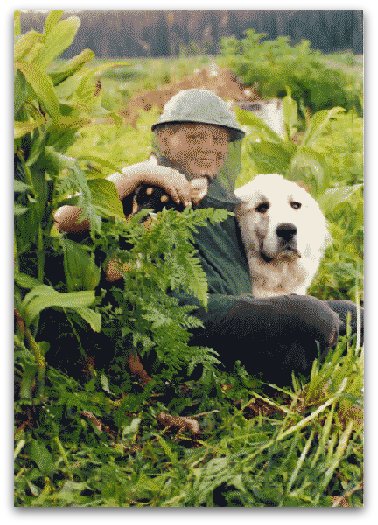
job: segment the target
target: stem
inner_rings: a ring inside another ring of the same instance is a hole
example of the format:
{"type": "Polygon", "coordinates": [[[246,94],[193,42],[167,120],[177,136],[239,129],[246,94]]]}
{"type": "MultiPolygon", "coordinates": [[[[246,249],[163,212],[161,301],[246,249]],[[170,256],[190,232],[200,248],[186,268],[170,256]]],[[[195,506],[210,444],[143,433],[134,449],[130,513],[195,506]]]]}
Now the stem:
{"type": "Polygon", "coordinates": [[[68,479],[71,481],[73,480],[73,474],[72,474],[69,462],[64,448],[60,441],[59,437],[55,436],[53,439],[55,442],[57,446],[67,470],[68,479]]]}
{"type": "Polygon", "coordinates": [[[30,329],[26,326],[25,322],[17,309],[14,310],[17,326],[21,332],[24,336],[33,354],[35,361],[37,365],[37,397],[42,398],[44,394],[45,380],[45,371],[46,367],[45,362],[45,358],[42,350],[32,335],[30,329]]]}
{"type": "Polygon", "coordinates": [[[44,281],[45,256],[44,247],[43,231],[41,225],[39,225],[38,228],[38,240],[37,249],[38,271],[38,280],[42,282],[44,281]]]}
{"type": "Polygon", "coordinates": [[[14,268],[15,272],[18,272],[19,270],[18,251],[16,237],[15,235],[14,237],[14,268]]]}

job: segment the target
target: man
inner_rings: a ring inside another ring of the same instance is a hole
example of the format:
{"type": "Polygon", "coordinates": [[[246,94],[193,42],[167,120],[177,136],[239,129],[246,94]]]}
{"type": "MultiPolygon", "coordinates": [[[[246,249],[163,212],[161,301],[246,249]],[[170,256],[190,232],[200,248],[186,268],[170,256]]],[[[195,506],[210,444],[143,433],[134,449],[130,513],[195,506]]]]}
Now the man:
{"type": "MultiPolygon", "coordinates": [[[[247,260],[241,240],[239,227],[234,216],[229,216],[224,222],[202,228],[196,238],[196,248],[208,281],[208,309],[199,308],[197,313],[206,327],[193,332],[193,344],[213,347],[220,355],[221,360],[229,369],[238,358],[252,374],[260,374],[266,380],[284,384],[290,381],[291,372],[306,374],[310,371],[313,360],[336,343],[339,332],[344,334],[347,312],[351,312],[354,330],[356,325],[356,309],[351,301],[321,301],[309,296],[292,295],[267,299],[254,299],[247,260]]],[[[115,174],[109,177],[114,183],[126,209],[131,210],[131,202],[134,194],[143,185],[154,187],[162,188],[170,197],[171,203],[162,198],[153,205],[157,210],[168,203],[178,208],[192,204],[194,208],[219,208],[234,211],[238,201],[233,192],[234,184],[239,168],[241,138],[244,134],[226,103],[210,91],[194,89],[180,92],[167,103],[159,120],[152,128],[154,132],[154,151],[152,160],[122,169],[122,174],[115,174]]],[[[64,207],[56,212],[55,219],[61,231],[79,231],[86,228],[87,224],[77,222],[81,210],[71,207],[64,207]]],[[[107,268],[107,279],[114,282],[123,275],[115,263],[107,268]]]]}

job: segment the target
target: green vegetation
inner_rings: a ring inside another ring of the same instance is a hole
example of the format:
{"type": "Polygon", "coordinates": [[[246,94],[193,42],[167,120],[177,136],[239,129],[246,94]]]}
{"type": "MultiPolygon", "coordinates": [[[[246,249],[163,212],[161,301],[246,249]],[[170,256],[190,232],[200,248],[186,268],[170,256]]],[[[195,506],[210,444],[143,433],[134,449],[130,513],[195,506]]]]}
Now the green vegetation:
{"type": "MultiPolygon", "coordinates": [[[[117,112],[122,100],[106,92],[106,79],[99,94],[95,81],[127,73],[128,64],[94,61],[90,49],[68,61],[56,60],[73,40],[80,24],[77,16],[61,20],[62,12],[52,11],[46,18],[44,33],[31,32],[20,36],[17,14],[15,20],[15,321],[15,506],[23,506],[329,506],[362,506],[363,419],[363,352],[357,339],[345,336],[322,364],[314,360],[310,379],[295,377],[284,390],[247,374],[239,362],[232,373],[223,372],[212,349],[188,347],[189,329],[199,324],[188,307],[179,306],[175,295],[166,295],[167,289],[190,294],[206,305],[206,280],[190,241],[196,228],[206,221],[223,221],[227,213],[211,210],[165,211],[141,223],[143,213],[126,221],[113,184],[105,180],[106,175],[147,157],[149,150],[149,127],[157,113],[141,112],[136,128],[124,126],[117,112]],[[69,359],[86,365],[81,377],[70,376],[49,364],[54,338],[40,340],[42,315],[48,312],[70,336],[73,344],[65,349],[69,359]],[[91,224],[91,235],[85,240],[72,239],[55,231],[52,212],[65,203],[79,204],[91,224]],[[111,336],[115,348],[109,367],[92,367],[93,351],[84,334],[111,336]],[[114,255],[125,264],[124,285],[103,288],[102,269],[114,255]],[[148,358],[154,355],[156,366],[148,383],[127,364],[137,355],[148,358]]],[[[355,110],[325,109],[302,121],[292,94],[285,99],[286,135],[282,140],[251,114],[240,111],[239,118],[250,130],[244,146],[241,184],[259,172],[279,171],[291,178],[305,181],[324,206],[334,239],[311,291],[315,296],[353,298],[361,294],[362,244],[362,122],[355,110]]],[[[139,86],[157,81],[148,69],[139,75],[139,86]]]]}
{"type": "Polygon", "coordinates": [[[221,39],[221,49],[223,57],[222,64],[232,68],[245,84],[252,85],[261,97],[268,98],[285,95],[287,88],[291,90],[293,98],[298,101],[303,115],[306,108],[316,111],[323,109],[330,109],[334,106],[340,106],[347,110],[354,108],[360,113],[362,109],[362,81],[360,70],[357,66],[358,62],[351,54],[335,54],[327,58],[319,51],[312,49],[309,41],[302,40],[299,44],[292,46],[288,37],[279,37],[274,40],[264,40],[265,34],[260,34],[251,28],[245,32],[245,39],[239,40],[233,37],[221,39]]]}
{"type": "MultiPolygon", "coordinates": [[[[102,101],[104,107],[115,111],[123,109],[131,96],[163,86],[180,81],[182,78],[192,74],[194,69],[201,69],[207,66],[211,60],[206,56],[183,56],[183,57],[172,59],[167,58],[147,59],[129,59],[127,65],[115,67],[107,70],[102,76],[102,86],[103,90],[102,101]]],[[[95,63],[107,65],[107,61],[99,60],[95,63]]]]}

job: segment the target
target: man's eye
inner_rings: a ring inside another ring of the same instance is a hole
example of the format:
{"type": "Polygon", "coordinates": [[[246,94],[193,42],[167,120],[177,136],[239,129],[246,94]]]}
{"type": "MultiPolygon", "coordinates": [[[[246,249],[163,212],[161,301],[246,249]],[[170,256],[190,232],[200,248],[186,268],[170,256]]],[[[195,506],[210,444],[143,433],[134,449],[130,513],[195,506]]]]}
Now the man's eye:
{"type": "Polygon", "coordinates": [[[302,205],[302,203],[298,202],[294,202],[296,201],[292,202],[291,201],[290,206],[294,209],[300,209],[302,205]]]}
{"type": "Polygon", "coordinates": [[[255,209],[257,212],[261,213],[265,213],[269,208],[269,203],[267,202],[262,202],[264,203],[260,203],[255,209]]]}

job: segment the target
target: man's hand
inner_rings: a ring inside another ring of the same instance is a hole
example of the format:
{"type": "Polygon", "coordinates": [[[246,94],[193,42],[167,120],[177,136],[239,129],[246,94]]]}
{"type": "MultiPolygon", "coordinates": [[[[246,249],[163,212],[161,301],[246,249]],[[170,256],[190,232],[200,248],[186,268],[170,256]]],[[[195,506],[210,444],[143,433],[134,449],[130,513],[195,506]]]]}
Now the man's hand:
{"type": "Polygon", "coordinates": [[[187,206],[191,203],[191,185],[184,175],[175,169],[163,166],[158,166],[154,161],[150,160],[123,169],[121,173],[113,174],[107,178],[115,184],[119,196],[121,200],[134,191],[141,185],[146,185],[157,186],[163,189],[172,199],[175,203],[187,206]]]}
{"type": "MultiPolygon", "coordinates": [[[[135,192],[137,188],[143,185],[149,185],[162,188],[171,198],[177,204],[181,204],[186,207],[192,203],[197,204],[206,195],[207,189],[207,182],[205,178],[198,179],[193,181],[193,187],[182,173],[170,167],[160,166],[153,160],[149,160],[129,167],[123,168],[121,173],[115,173],[106,178],[115,184],[119,198],[122,200],[126,197],[135,192]]],[[[54,219],[59,231],[76,233],[85,231],[89,229],[89,225],[88,221],[79,221],[81,211],[79,207],[66,205],[58,209],[54,214],[54,219]]]]}
{"type": "Polygon", "coordinates": [[[83,232],[89,230],[89,221],[87,220],[80,221],[81,208],[77,206],[65,205],[59,208],[53,215],[54,222],[56,225],[59,231],[75,233],[83,232]]]}
{"type": "Polygon", "coordinates": [[[124,273],[130,270],[130,265],[126,263],[123,263],[116,259],[110,259],[105,269],[105,277],[107,281],[112,283],[118,281],[123,278],[124,273]]]}

